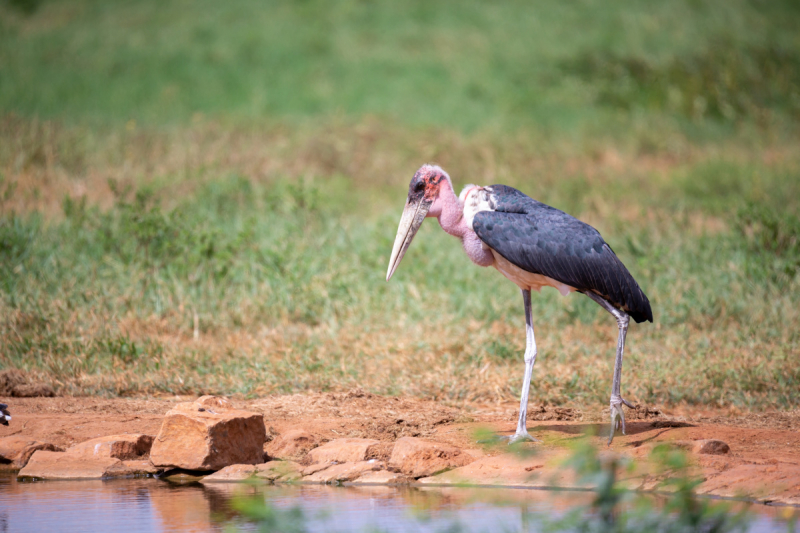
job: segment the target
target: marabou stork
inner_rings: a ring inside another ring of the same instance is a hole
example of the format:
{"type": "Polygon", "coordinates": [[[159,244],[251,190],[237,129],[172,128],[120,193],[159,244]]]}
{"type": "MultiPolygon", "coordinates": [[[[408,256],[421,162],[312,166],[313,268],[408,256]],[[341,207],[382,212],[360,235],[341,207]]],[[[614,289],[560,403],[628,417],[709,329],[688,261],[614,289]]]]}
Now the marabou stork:
{"type": "Polygon", "coordinates": [[[0,403],[0,425],[8,425],[12,418],[8,409],[8,405],[0,403]]]}
{"type": "Polygon", "coordinates": [[[596,229],[564,212],[537,201],[511,187],[503,185],[481,186],[467,185],[457,198],[450,176],[436,165],[423,165],[413,177],[388,266],[387,281],[393,276],[425,217],[436,217],[444,231],[460,239],[465,252],[475,264],[485,267],[492,266],[520,287],[525,307],[527,342],[524,357],[525,369],[517,428],[510,441],[535,440],[527,431],[526,415],[531,375],[537,353],[532,318],[530,292],[546,286],[554,287],[565,296],[574,291],[585,294],[614,316],[618,324],[619,332],[610,402],[611,416],[610,445],[618,425],[625,435],[625,420],[622,405],[634,407],[620,395],[620,381],[624,346],[630,317],[638,323],[653,320],[649,300],[630,273],[596,229]]]}

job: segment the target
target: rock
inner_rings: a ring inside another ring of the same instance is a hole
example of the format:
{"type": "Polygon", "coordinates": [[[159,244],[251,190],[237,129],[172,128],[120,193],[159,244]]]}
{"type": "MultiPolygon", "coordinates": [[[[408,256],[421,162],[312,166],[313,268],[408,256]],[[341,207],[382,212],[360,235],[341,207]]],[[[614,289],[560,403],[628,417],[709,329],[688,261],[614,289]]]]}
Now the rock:
{"type": "Polygon", "coordinates": [[[25,467],[19,471],[18,477],[22,478],[53,479],[98,479],[106,477],[124,476],[132,474],[119,459],[111,457],[97,457],[89,459],[81,456],[74,456],[64,452],[52,452],[39,450],[33,454],[25,467]]]}
{"type": "Polygon", "coordinates": [[[271,458],[286,459],[296,459],[300,458],[317,445],[317,441],[315,437],[303,429],[292,429],[280,435],[266,445],[264,449],[265,453],[271,458]]]}
{"type": "Polygon", "coordinates": [[[256,474],[256,478],[276,482],[284,482],[293,481],[301,478],[300,467],[298,463],[291,461],[271,461],[258,466],[256,474]]]}
{"type": "Polygon", "coordinates": [[[218,408],[223,409],[231,409],[234,407],[230,400],[227,398],[219,396],[207,395],[203,395],[193,402],[196,406],[214,410],[218,408]]]}
{"type": "Polygon", "coordinates": [[[141,459],[146,454],[152,442],[152,436],[134,434],[132,435],[119,435],[95,439],[73,446],[65,452],[54,446],[50,445],[35,451],[19,473],[19,477],[29,477],[43,479],[92,479],[152,475],[161,471],[146,460],[141,459]]]}
{"type": "Polygon", "coordinates": [[[283,481],[296,479],[300,477],[299,471],[299,467],[296,463],[289,461],[271,461],[267,463],[256,465],[247,465],[243,464],[231,465],[213,474],[209,475],[202,479],[201,483],[239,482],[254,478],[269,481],[283,481]]]}
{"type": "Polygon", "coordinates": [[[764,498],[762,498],[761,503],[770,504],[768,505],[782,504],[788,506],[796,507],[800,506],[800,494],[792,494],[790,495],[783,495],[771,496],[764,498]]]}
{"type": "Polygon", "coordinates": [[[379,470],[375,471],[368,471],[353,481],[354,484],[373,485],[386,485],[407,484],[413,481],[413,479],[399,473],[392,472],[385,470],[379,470]]]}
{"type": "Polygon", "coordinates": [[[0,437],[0,468],[5,467],[9,469],[16,470],[23,468],[28,462],[33,453],[40,450],[58,452],[63,451],[62,449],[52,444],[39,441],[27,437],[17,436],[0,437]]]}
{"type": "Polygon", "coordinates": [[[153,436],[140,434],[123,434],[97,438],[74,445],[66,451],[73,456],[96,457],[111,457],[123,460],[133,460],[149,454],[154,438],[153,436]]]}
{"type": "MultiPolygon", "coordinates": [[[[727,443],[720,440],[712,439],[704,439],[702,440],[678,440],[669,442],[668,444],[677,448],[697,454],[716,455],[724,455],[729,453],[730,449],[727,443]]],[[[651,448],[658,445],[664,443],[654,443],[651,448]]]]}
{"type": "Polygon", "coordinates": [[[699,440],[694,442],[692,449],[695,453],[699,454],[720,455],[724,455],[730,453],[730,448],[728,444],[720,440],[712,439],[707,439],[705,440],[699,440]]]}
{"type": "Polygon", "coordinates": [[[106,470],[104,477],[134,477],[155,475],[163,470],[152,465],[149,460],[139,460],[123,460],[118,463],[113,465],[106,470]]]}
{"type": "Polygon", "coordinates": [[[366,461],[352,462],[340,464],[336,464],[315,473],[302,479],[303,483],[319,483],[323,484],[327,483],[344,482],[351,481],[360,477],[365,473],[370,471],[383,469],[385,466],[383,462],[375,460],[366,461]]]}
{"type": "Polygon", "coordinates": [[[226,482],[233,482],[242,481],[254,477],[257,470],[256,465],[244,464],[236,464],[234,465],[230,465],[214,473],[203,478],[201,482],[203,483],[226,482]]]}
{"type": "Polygon", "coordinates": [[[430,476],[448,469],[464,466],[472,462],[474,458],[461,450],[452,446],[427,441],[413,437],[404,437],[397,440],[393,449],[389,462],[389,468],[415,478],[430,476]]]}
{"type": "Polygon", "coordinates": [[[332,463],[316,463],[306,467],[301,470],[301,476],[308,476],[325,469],[329,467],[332,463]]]}
{"type": "Polygon", "coordinates": [[[307,456],[307,460],[310,464],[329,463],[361,462],[366,460],[371,446],[379,445],[379,441],[373,439],[353,438],[342,438],[333,440],[308,452],[307,456]]]}
{"type": "Polygon", "coordinates": [[[150,453],[151,463],[156,466],[179,468],[198,471],[218,470],[233,464],[258,464],[263,462],[263,446],[266,439],[266,431],[262,415],[257,413],[233,409],[229,401],[224,398],[205,396],[196,401],[178,404],[166,414],[159,433],[152,446],[150,453]]]}
{"type": "Polygon", "coordinates": [[[375,459],[385,462],[388,462],[394,447],[395,442],[381,442],[368,448],[366,460],[375,459]]]}

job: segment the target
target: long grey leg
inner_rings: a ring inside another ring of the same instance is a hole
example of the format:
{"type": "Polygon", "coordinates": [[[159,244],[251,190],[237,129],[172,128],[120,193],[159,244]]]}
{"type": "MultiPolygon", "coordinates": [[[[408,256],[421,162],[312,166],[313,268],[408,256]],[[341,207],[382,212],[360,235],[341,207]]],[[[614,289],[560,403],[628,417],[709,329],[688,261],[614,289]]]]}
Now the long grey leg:
{"type": "Polygon", "coordinates": [[[621,397],[621,375],[624,347],[630,318],[629,315],[615,308],[603,298],[591,292],[584,293],[595,301],[615,317],[618,325],[619,331],[610,403],[611,413],[611,429],[608,443],[610,446],[617,428],[620,425],[623,436],[625,433],[625,421],[624,412],[622,408],[623,404],[630,408],[634,408],[631,403],[621,397]]]}
{"type": "Polygon", "coordinates": [[[510,438],[510,443],[525,440],[537,441],[527,432],[527,410],[529,391],[532,372],[535,362],[537,351],[532,320],[531,295],[530,290],[521,290],[524,302],[526,322],[526,348],[524,356],[525,370],[521,395],[518,424],[515,435],[510,438]]]}

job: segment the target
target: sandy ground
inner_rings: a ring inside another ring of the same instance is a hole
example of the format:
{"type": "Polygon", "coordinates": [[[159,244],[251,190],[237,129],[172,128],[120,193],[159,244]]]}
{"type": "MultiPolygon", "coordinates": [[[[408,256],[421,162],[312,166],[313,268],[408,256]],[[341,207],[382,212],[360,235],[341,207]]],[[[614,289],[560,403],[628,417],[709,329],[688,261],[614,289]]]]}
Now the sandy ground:
{"type": "MultiPolygon", "coordinates": [[[[511,434],[515,426],[516,408],[511,404],[452,407],[437,402],[408,398],[380,397],[357,389],[346,393],[319,393],[277,396],[234,402],[237,407],[263,413],[269,436],[274,436],[294,428],[302,428],[315,435],[320,442],[345,437],[373,438],[389,443],[402,436],[413,436],[457,446],[484,456],[501,453],[496,449],[482,450],[476,442],[476,430],[485,429],[511,434]]],[[[694,441],[702,439],[718,439],[727,443],[732,451],[725,455],[696,455],[695,459],[706,480],[718,487],[726,485],[725,475],[742,476],[742,472],[757,477],[762,487],[771,487],[782,496],[774,501],[800,505],[800,411],[739,415],[703,410],[657,410],[644,408],[628,411],[627,435],[617,435],[611,448],[635,457],[643,457],[652,444],[663,441],[694,441]]],[[[124,433],[157,434],[164,414],[176,403],[195,399],[186,397],[159,399],[106,399],[87,397],[57,397],[53,398],[0,398],[0,402],[9,404],[14,419],[9,427],[0,427],[0,437],[11,435],[28,436],[64,447],[96,437],[124,433]]],[[[586,413],[573,409],[531,405],[528,428],[542,443],[525,444],[540,450],[563,450],[570,442],[586,433],[595,433],[598,446],[604,448],[608,428],[603,411],[586,413]]]]}

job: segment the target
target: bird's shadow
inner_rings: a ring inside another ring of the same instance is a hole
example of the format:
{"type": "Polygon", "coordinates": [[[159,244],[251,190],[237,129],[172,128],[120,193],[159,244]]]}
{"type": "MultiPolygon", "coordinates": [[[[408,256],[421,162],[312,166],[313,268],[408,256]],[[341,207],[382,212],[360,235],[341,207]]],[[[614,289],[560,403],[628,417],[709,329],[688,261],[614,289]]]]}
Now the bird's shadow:
{"type": "MultiPolygon", "coordinates": [[[[610,423],[589,423],[587,424],[564,425],[560,424],[543,424],[530,428],[529,431],[534,434],[538,431],[554,431],[574,435],[608,435],[610,431],[610,423]]],[[[668,429],[684,427],[696,427],[693,425],[685,422],[669,420],[649,421],[630,421],[626,423],[626,435],[630,436],[648,432],[657,429],[668,429]]],[[[663,430],[655,435],[631,445],[638,446],[665,432],[663,430]]]]}

